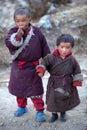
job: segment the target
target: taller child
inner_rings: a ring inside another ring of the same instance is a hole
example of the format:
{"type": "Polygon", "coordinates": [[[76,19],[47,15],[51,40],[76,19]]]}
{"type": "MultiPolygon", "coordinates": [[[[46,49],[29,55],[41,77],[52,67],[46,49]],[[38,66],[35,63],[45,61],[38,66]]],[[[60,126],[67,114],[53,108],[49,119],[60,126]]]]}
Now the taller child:
{"type": "Polygon", "coordinates": [[[14,13],[14,18],[15,26],[9,30],[9,31],[6,37],[5,43],[10,52],[10,53],[12,56],[12,62],[10,78],[9,85],[8,87],[11,94],[16,96],[16,100],[18,105],[18,109],[17,110],[14,114],[16,116],[21,116],[28,111],[27,110],[26,104],[27,106],[27,98],[30,97],[31,101],[32,101],[37,112],[36,113],[36,118],[37,120],[42,122],[45,121],[44,110],[44,102],[42,98],[43,96],[43,87],[41,78],[36,74],[35,68],[39,63],[39,59],[44,57],[45,56],[49,53],[50,53],[50,50],[48,46],[45,38],[40,29],[34,26],[30,23],[31,21],[31,19],[30,14],[28,10],[23,8],[18,8],[14,13]]]}

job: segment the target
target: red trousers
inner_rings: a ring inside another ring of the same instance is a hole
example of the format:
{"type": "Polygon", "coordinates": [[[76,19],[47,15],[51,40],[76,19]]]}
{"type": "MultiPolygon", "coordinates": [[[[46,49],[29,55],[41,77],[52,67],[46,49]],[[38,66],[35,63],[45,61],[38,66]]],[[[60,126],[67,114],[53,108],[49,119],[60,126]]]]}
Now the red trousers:
{"type": "MultiPolygon", "coordinates": [[[[31,100],[33,103],[36,110],[37,111],[45,110],[44,109],[44,102],[42,98],[38,98],[34,97],[36,98],[31,98],[31,100]]],[[[19,107],[25,107],[27,104],[27,98],[21,97],[16,97],[16,100],[19,107]]]]}

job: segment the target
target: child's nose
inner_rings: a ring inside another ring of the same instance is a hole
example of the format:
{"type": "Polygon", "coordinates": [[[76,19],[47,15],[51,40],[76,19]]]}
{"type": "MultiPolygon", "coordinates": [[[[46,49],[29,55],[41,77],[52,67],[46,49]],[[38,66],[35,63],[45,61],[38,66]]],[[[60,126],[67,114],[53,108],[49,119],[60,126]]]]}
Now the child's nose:
{"type": "Polygon", "coordinates": [[[19,26],[23,26],[23,23],[21,22],[20,21],[19,26]]]}
{"type": "Polygon", "coordinates": [[[63,51],[66,51],[66,48],[63,48],[63,51]]]}

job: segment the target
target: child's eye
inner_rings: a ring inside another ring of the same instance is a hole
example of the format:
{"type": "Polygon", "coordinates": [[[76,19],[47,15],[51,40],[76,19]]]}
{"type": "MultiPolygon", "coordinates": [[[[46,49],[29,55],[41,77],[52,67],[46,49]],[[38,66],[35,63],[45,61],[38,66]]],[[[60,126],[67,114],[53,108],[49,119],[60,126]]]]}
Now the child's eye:
{"type": "Polygon", "coordinates": [[[21,21],[17,20],[14,22],[18,22],[17,23],[21,21]]]}
{"type": "Polygon", "coordinates": [[[66,47],[66,49],[70,49],[70,47],[66,47]]]}
{"type": "Polygon", "coordinates": [[[22,20],[22,22],[26,22],[26,20],[22,20]]]}

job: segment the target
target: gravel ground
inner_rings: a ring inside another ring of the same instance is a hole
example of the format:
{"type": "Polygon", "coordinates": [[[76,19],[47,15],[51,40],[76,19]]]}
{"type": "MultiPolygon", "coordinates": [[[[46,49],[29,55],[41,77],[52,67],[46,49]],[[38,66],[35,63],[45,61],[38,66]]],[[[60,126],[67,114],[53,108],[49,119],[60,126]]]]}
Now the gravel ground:
{"type": "MultiPolygon", "coordinates": [[[[17,105],[15,99],[15,97],[9,94],[7,86],[8,85],[9,75],[9,69],[5,69],[7,70],[1,71],[0,76],[0,101],[1,105],[0,110],[0,130],[87,130],[87,115],[86,111],[87,103],[87,92],[86,88],[87,80],[84,80],[83,87],[78,88],[79,93],[81,101],[80,105],[79,105],[75,108],[74,109],[67,112],[67,122],[64,122],[64,123],[60,121],[60,116],[59,118],[56,122],[52,123],[49,123],[48,120],[50,119],[51,115],[51,113],[47,112],[45,108],[45,110],[46,122],[42,123],[36,121],[35,116],[36,112],[30,99],[28,99],[28,103],[27,107],[28,109],[28,113],[25,114],[21,117],[14,117],[13,112],[17,109],[17,105]]],[[[46,93],[46,87],[47,81],[49,74],[47,73],[43,78],[43,82],[45,90],[46,93]]],[[[45,93],[44,95],[44,101],[45,99],[45,93]]],[[[45,107],[46,109],[46,106],[45,107]]]]}

